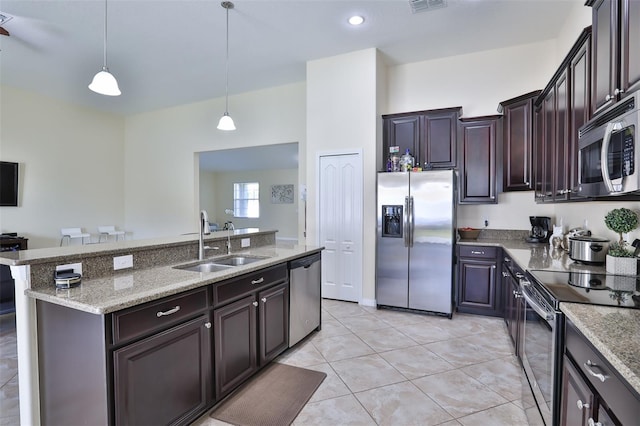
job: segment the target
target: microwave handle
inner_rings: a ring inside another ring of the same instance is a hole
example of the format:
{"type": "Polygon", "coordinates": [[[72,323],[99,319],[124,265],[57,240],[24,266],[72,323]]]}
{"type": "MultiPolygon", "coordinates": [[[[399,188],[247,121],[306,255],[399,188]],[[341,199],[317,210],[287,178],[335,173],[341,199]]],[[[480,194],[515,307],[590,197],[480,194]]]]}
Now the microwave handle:
{"type": "Polygon", "coordinates": [[[606,127],[601,149],[601,173],[603,181],[608,193],[612,193],[615,192],[614,187],[609,174],[608,153],[611,138],[613,131],[622,129],[622,123],[618,122],[609,122],[606,127]]]}

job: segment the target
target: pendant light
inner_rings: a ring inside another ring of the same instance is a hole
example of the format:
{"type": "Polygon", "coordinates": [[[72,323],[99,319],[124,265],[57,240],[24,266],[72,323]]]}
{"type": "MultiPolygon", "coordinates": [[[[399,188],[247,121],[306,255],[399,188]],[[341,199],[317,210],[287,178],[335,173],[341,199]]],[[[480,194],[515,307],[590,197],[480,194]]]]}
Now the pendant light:
{"type": "Polygon", "coordinates": [[[115,78],[109,71],[107,64],[107,0],[105,0],[104,26],[103,53],[103,66],[101,71],[100,71],[94,76],[92,81],[88,88],[93,91],[100,94],[110,96],[117,96],[122,95],[115,78]]]}
{"type": "Polygon", "coordinates": [[[222,7],[226,9],[226,66],[225,107],[225,111],[223,115],[220,119],[217,128],[220,130],[231,131],[236,129],[233,119],[229,116],[228,109],[228,73],[229,51],[229,9],[234,9],[234,4],[229,1],[225,1],[221,3],[222,7]]]}

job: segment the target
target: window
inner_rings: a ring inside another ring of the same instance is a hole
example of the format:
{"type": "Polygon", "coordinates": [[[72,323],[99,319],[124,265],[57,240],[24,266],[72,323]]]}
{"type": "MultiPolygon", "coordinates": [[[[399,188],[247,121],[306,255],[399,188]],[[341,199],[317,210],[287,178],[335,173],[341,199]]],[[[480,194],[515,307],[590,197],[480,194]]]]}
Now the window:
{"type": "Polygon", "coordinates": [[[245,218],[259,218],[260,209],[259,206],[259,183],[255,182],[250,183],[234,183],[234,217],[245,218]]]}

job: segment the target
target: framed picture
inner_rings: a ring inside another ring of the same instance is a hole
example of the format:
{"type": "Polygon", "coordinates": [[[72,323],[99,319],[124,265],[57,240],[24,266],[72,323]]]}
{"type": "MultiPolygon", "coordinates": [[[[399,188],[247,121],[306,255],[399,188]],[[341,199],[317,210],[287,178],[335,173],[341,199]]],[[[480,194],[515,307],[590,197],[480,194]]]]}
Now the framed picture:
{"type": "Polygon", "coordinates": [[[282,185],[271,185],[271,204],[294,204],[294,184],[284,184],[282,185]]]}

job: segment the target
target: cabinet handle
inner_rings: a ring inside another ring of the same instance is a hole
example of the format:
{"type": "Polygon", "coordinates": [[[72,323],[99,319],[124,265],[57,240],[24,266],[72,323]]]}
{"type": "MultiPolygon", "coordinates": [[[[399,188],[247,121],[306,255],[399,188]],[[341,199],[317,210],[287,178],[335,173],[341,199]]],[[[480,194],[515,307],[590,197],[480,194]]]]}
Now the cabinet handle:
{"type": "Polygon", "coordinates": [[[496,269],[496,265],[492,265],[492,267],[491,265],[492,269],[496,270],[494,269],[496,269]]]}
{"type": "Polygon", "coordinates": [[[516,272],[515,275],[518,279],[525,277],[524,276],[522,273],[518,272],[516,272]]]}
{"type": "Polygon", "coordinates": [[[204,324],[205,328],[210,329],[212,325],[211,322],[208,322],[204,324]]]}
{"type": "Polygon", "coordinates": [[[476,251],[472,250],[471,253],[472,254],[479,254],[483,255],[485,254],[484,251],[476,251]]]}
{"type": "Polygon", "coordinates": [[[616,88],[614,91],[614,95],[616,95],[624,93],[625,91],[624,89],[620,89],[616,88]]]}
{"type": "Polygon", "coordinates": [[[588,426],[602,426],[602,423],[600,422],[595,422],[593,418],[589,418],[587,424],[588,422],[588,426]]]}
{"type": "Polygon", "coordinates": [[[260,300],[264,303],[268,302],[267,301],[267,298],[265,297],[264,297],[260,300]]]}
{"type": "Polygon", "coordinates": [[[251,283],[252,284],[256,285],[257,284],[263,283],[264,282],[264,278],[262,277],[256,280],[252,280],[251,283]]]}
{"type": "Polygon", "coordinates": [[[612,98],[612,96],[608,94],[609,95],[606,95],[605,99],[606,101],[610,101],[612,98]]]}
{"type": "Polygon", "coordinates": [[[169,310],[164,312],[160,311],[156,313],[157,317],[159,317],[171,315],[179,311],[180,310],[180,306],[178,305],[173,308],[169,310]]]}
{"type": "Polygon", "coordinates": [[[509,274],[508,273],[503,271],[502,274],[502,276],[506,278],[509,274]]]}
{"type": "Polygon", "coordinates": [[[504,260],[504,262],[509,263],[511,262],[511,259],[507,257],[505,257],[504,260]]]}
{"type": "Polygon", "coordinates": [[[578,401],[576,403],[579,410],[583,410],[585,408],[590,408],[590,404],[586,403],[584,403],[580,400],[576,400],[578,401]]]}
{"type": "Polygon", "coordinates": [[[583,366],[591,376],[598,378],[601,382],[604,382],[607,378],[607,376],[603,374],[597,373],[593,371],[591,367],[600,367],[594,363],[590,360],[587,360],[587,362],[582,364],[584,365],[583,366]]]}
{"type": "Polygon", "coordinates": [[[259,306],[258,305],[258,303],[259,302],[256,301],[252,302],[252,305],[255,307],[259,306]]]}

